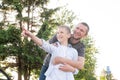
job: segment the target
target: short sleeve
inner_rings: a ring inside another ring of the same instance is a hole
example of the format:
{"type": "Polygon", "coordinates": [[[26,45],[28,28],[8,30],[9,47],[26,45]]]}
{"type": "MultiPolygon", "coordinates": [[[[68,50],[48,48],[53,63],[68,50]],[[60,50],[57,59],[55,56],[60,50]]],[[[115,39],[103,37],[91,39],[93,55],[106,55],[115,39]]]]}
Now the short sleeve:
{"type": "Polygon", "coordinates": [[[80,44],[77,49],[78,53],[78,56],[85,57],[85,48],[84,44],[80,44]]]}

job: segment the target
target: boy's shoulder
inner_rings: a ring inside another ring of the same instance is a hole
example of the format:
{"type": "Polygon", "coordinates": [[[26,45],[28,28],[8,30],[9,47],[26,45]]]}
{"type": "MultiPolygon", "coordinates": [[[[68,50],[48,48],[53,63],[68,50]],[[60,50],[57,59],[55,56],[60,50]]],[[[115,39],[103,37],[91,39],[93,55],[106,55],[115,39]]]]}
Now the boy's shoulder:
{"type": "Polygon", "coordinates": [[[55,46],[58,47],[59,45],[59,43],[57,42],[53,42],[55,43],[51,43],[55,46]]]}
{"type": "Polygon", "coordinates": [[[77,52],[77,51],[70,43],[68,47],[70,48],[68,49],[70,49],[77,52]]]}

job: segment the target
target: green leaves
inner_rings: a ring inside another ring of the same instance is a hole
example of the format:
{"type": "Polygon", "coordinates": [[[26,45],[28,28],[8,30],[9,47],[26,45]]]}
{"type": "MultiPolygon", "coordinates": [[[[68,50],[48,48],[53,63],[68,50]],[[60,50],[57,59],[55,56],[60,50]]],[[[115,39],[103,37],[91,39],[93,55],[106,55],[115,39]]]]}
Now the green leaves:
{"type": "Polygon", "coordinates": [[[18,29],[14,29],[16,28],[11,26],[7,29],[9,30],[0,30],[0,44],[4,44],[13,42],[20,41],[20,31],[18,29]]]}
{"type": "Polygon", "coordinates": [[[87,37],[87,38],[83,40],[84,43],[86,47],[85,54],[85,62],[84,69],[79,71],[79,74],[75,76],[77,80],[78,79],[79,80],[79,79],[82,80],[97,80],[95,76],[95,70],[96,62],[96,58],[95,54],[97,54],[97,50],[94,45],[94,42],[90,36],[87,37]]]}

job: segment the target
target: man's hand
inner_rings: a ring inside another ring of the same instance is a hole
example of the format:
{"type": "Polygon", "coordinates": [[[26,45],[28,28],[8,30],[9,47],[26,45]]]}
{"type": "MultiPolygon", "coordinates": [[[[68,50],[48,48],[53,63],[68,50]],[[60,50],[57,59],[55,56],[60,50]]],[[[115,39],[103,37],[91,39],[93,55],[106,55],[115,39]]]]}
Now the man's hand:
{"type": "Polygon", "coordinates": [[[60,57],[56,57],[53,59],[53,63],[54,65],[59,64],[64,64],[65,63],[70,65],[75,68],[79,69],[83,69],[84,67],[84,61],[85,61],[84,57],[81,57],[79,56],[77,61],[74,61],[66,58],[60,57]]]}
{"type": "Polygon", "coordinates": [[[59,67],[59,69],[65,72],[75,72],[75,68],[74,68],[71,66],[65,63],[59,67]]]}

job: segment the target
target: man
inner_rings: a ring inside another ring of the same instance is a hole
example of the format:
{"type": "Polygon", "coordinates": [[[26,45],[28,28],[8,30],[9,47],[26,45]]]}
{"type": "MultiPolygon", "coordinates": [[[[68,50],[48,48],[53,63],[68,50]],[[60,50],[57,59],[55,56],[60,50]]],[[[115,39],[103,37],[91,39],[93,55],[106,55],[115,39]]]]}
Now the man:
{"type": "MultiPolygon", "coordinates": [[[[84,44],[80,42],[81,39],[85,37],[88,33],[89,31],[89,27],[87,23],[83,22],[79,23],[78,24],[75,28],[73,32],[73,34],[71,34],[71,36],[69,40],[69,42],[73,47],[74,48],[78,51],[78,56],[79,56],[77,61],[76,62],[71,60],[60,57],[56,57],[53,62],[55,64],[56,64],[60,63],[65,64],[59,68],[60,70],[68,72],[75,72],[76,69],[74,68],[82,69],[84,66],[84,62],[85,60],[84,55],[85,57],[84,51],[85,53],[85,48],[84,44]]],[[[42,67],[39,80],[45,80],[45,76],[46,77],[44,74],[48,68],[50,59],[51,57],[52,56],[48,54],[45,58],[44,61],[44,63],[42,67]]],[[[55,36],[48,42],[53,43],[57,41],[57,40],[56,36],[55,36]]]]}
{"type": "Polygon", "coordinates": [[[44,80],[64,80],[62,79],[67,80],[74,80],[74,78],[73,73],[69,71],[70,72],[66,72],[59,69],[62,65],[65,65],[60,63],[59,63],[55,65],[53,63],[54,58],[57,56],[67,59],[74,61],[77,61],[78,57],[78,53],[76,49],[71,46],[68,42],[68,38],[69,39],[71,35],[71,31],[69,27],[67,26],[59,26],[57,30],[56,36],[58,41],[53,44],[51,44],[44,40],[39,38],[31,33],[30,31],[23,29],[22,35],[23,34],[25,36],[29,37],[41,48],[50,54],[51,54],[51,58],[50,61],[49,66],[45,74],[46,75],[46,79],[44,80]]]}

